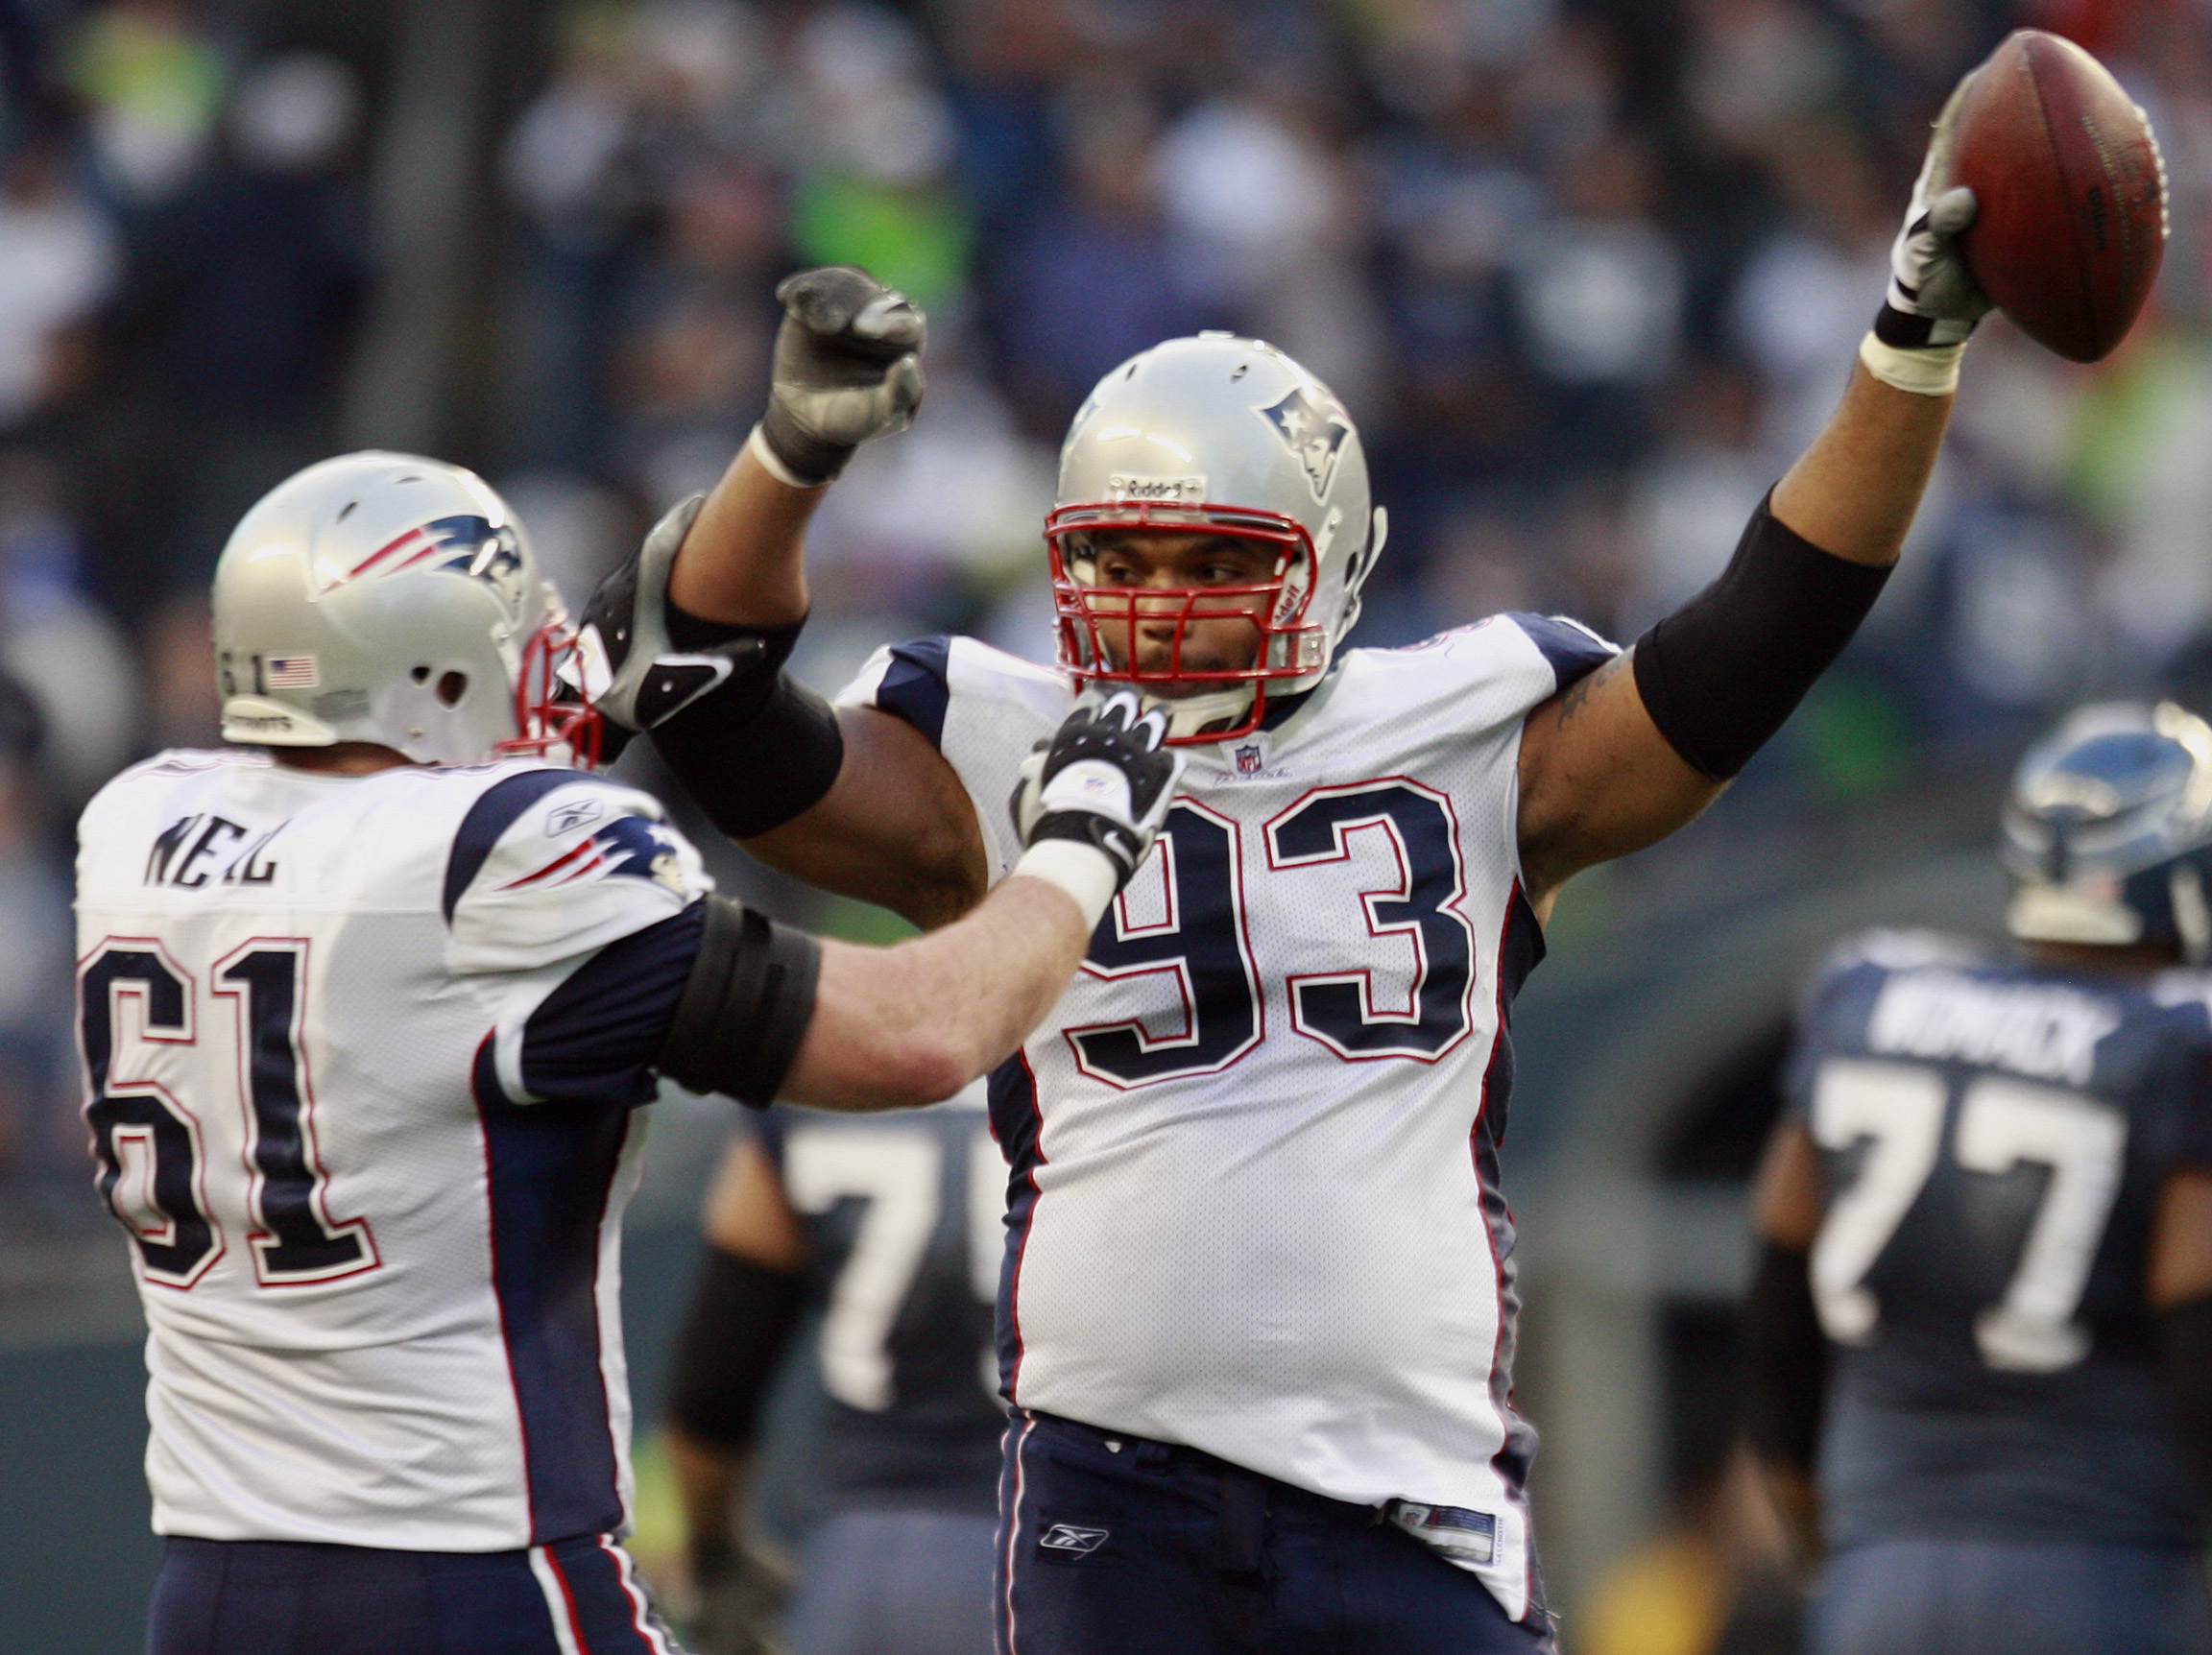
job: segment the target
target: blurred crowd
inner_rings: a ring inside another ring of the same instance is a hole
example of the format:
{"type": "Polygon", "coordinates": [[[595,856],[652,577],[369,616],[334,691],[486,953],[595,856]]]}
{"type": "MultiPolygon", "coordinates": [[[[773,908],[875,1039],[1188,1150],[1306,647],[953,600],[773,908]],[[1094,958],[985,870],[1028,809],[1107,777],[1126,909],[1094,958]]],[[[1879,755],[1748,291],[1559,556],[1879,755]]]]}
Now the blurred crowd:
{"type": "MultiPolygon", "coordinates": [[[[474,211],[491,228],[460,383],[419,392],[482,408],[451,451],[507,490],[573,606],[661,510],[715,477],[761,406],[779,276],[803,263],[855,261],[910,293],[930,314],[929,397],[911,434],[862,453],[825,507],[811,543],[816,611],[797,666],[828,687],[884,638],[958,628],[1032,656],[1050,652],[1040,536],[1060,432],[1097,375],[1165,335],[1223,326],[1271,339],[1330,380],[1359,422],[1392,527],[1358,641],[1396,644],[1505,607],[1564,612],[1624,639],[1711,577],[1756,502],[1831,408],[1884,282],[1885,257],[1934,113],[1956,78],[2019,23],[2063,30],[2110,62],[2162,134],[2174,190],[2173,240],[2152,313],[2113,361],[2085,370],[2048,357],[1993,319],[1972,347],[1956,431],[1909,556],[1861,642],[1731,802],[1767,828],[2008,754],[2055,707],[2089,692],[2212,690],[2212,5],[2205,0],[645,0],[546,5],[526,52],[489,78],[474,211]]],[[[87,791],[133,753],[213,736],[204,587],[229,523],[289,469],[357,440],[347,394],[386,261],[371,215],[398,7],[171,0],[9,0],[0,6],[0,1179],[83,1206],[65,1000],[67,827],[87,791]]]]}

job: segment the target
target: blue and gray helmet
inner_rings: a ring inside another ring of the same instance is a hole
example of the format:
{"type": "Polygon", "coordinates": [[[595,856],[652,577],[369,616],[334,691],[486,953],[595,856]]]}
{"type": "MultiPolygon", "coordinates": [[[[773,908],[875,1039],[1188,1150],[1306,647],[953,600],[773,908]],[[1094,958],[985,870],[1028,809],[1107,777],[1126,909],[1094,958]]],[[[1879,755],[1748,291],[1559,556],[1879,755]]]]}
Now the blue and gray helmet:
{"type": "Polygon", "coordinates": [[[2193,964],[2212,952],[2212,914],[2205,896],[2212,883],[2212,725],[2176,706],[2108,703],[2078,708],[2023,757],[2003,815],[2003,862],[2017,883],[2006,916],[2009,932],[2025,940],[2112,946],[2172,946],[2193,964]]]}

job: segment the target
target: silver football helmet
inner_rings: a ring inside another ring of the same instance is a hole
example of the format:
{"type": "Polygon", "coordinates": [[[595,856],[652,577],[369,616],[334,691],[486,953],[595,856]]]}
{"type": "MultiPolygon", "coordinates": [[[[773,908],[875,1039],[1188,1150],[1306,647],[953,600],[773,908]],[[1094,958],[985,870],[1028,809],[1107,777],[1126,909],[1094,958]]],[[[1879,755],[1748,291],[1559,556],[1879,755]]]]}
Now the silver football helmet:
{"type": "Polygon", "coordinates": [[[2108,703],[2080,708],[2022,758],[2003,817],[2003,862],[2017,883],[2006,917],[2010,933],[2025,940],[2112,946],[2166,945],[2193,963],[2212,954],[2212,911],[2206,900],[2212,875],[2212,725],[2176,705],[2108,703]]]}
{"type": "Polygon", "coordinates": [[[1273,346],[1223,332],[1166,341],[1115,369],[1094,389],[1074,419],[1062,452],[1056,503],[1046,521],[1060,660],[1083,682],[1131,683],[1169,715],[1171,742],[1218,741],[1247,732],[1264,717],[1268,691],[1294,692],[1316,685],[1358,613],[1360,590],[1385,538],[1385,515],[1372,506],[1360,438],[1335,396],[1305,368],[1273,346]],[[1118,531],[1199,532],[1259,542],[1277,550],[1271,576],[1250,586],[1131,589],[1100,584],[1097,537],[1118,531]],[[1247,619],[1258,636],[1251,662],[1233,668],[1188,668],[1182,643],[1191,622],[1226,616],[1247,619]],[[1175,631],[1166,665],[1140,667],[1136,646],[1138,623],[1172,619],[1175,631]]]}
{"type": "Polygon", "coordinates": [[[405,454],[367,450],[320,462],[281,482],[245,515],[221,554],[212,588],[213,630],[225,740],[272,746],[315,747],[358,740],[392,747],[416,762],[455,766],[523,753],[589,766],[598,756],[598,715],[561,678],[575,645],[558,593],[540,575],[526,537],[503,499],[477,475],[453,465],[405,454]]]}

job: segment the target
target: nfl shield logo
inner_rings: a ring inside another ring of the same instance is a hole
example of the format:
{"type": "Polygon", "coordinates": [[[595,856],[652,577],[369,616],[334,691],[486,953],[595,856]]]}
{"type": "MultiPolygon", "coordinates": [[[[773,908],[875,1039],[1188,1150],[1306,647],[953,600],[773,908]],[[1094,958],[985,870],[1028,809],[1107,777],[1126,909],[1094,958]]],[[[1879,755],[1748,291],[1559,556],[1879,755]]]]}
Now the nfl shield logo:
{"type": "Polygon", "coordinates": [[[1238,773],[1247,776],[1258,774],[1262,766],[1262,750],[1257,744],[1239,746],[1234,751],[1238,773]]]}

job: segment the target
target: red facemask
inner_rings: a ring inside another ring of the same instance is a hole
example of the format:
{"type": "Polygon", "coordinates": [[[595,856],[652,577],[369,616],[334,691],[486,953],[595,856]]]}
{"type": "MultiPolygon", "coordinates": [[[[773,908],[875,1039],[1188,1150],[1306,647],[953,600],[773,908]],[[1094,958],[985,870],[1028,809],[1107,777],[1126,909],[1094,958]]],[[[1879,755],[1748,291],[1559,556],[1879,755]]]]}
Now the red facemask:
{"type": "Polygon", "coordinates": [[[581,670],[564,678],[562,670],[578,652],[577,636],[565,615],[557,615],[541,626],[526,643],[515,693],[518,735],[497,743],[495,752],[508,756],[565,757],[574,767],[595,770],[600,760],[604,718],[582,687],[581,670]]]}
{"type": "Polygon", "coordinates": [[[1198,694],[1252,684],[1250,708],[1229,727],[1167,737],[1171,744],[1211,743],[1248,733],[1264,718],[1269,684],[1312,675],[1326,660],[1327,641],[1321,627],[1307,623],[1316,560],[1309,531],[1289,516],[1250,508],[1142,501],[1059,506],[1046,519],[1059,660],[1081,684],[1131,684],[1172,702],[1167,686],[1198,694]],[[1270,547],[1276,554],[1274,573],[1262,583],[1199,587],[1109,587],[1082,578],[1075,569],[1094,562],[1090,546],[1095,535],[1118,531],[1200,532],[1270,547]],[[1232,668],[1187,662],[1186,646],[1191,623],[1239,619],[1249,625],[1256,643],[1247,664],[1232,668]],[[1140,628],[1152,636],[1163,622],[1172,624],[1165,662],[1140,666],[1140,628]]]}

